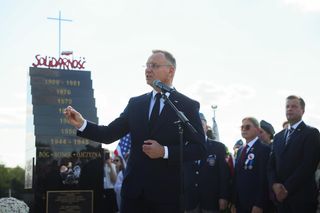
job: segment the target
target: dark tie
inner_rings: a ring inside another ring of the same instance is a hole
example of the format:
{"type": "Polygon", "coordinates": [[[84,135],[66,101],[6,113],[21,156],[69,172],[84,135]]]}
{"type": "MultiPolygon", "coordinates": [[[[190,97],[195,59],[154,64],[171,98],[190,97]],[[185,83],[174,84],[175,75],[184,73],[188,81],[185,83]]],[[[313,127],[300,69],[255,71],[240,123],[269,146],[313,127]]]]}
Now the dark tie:
{"type": "Polygon", "coordinates": [[[149,128],[151,131],[154,127],[159,116],[160,104],[161,93],[157,93],[155,96],[156,100],[153,107],[150,117],[149,122],[149,128]]]}
{"type": "Polygon", "coordinates": [[[293,132],[294,132],[294,128],[291,127],[291,128],[287,130],[286,141],[285,145],[286,143],[286,146],[288,142],[291,137],[293,132]]]}
{"type": "Polygon", "coordinates": [[[242,165],[244,163],[246,154],[247,152],[247,148],[250,146],[246,145],[242,150],[239,162],[240,164],[238,165],[242,165]]]}

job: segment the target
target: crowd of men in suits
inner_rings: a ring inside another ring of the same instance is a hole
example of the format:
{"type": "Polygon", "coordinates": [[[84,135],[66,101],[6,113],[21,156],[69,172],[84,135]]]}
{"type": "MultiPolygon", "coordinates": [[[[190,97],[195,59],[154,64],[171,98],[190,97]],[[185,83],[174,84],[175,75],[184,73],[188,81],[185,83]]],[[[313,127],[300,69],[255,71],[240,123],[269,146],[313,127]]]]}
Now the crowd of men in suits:
{"type": "MultiPolygon", "coordinates": [[[[259,121],[253,117],[243,117],[240,133],[246,142],[239,141],[235,144],[238,148],[234,157],[234,175],[231,175],[232,168],[228,169],[228,165],[225,159],[226,151],[223,144],[208,138],[206,144],[207,151],[206,158],[186,164],[185,183],[186,187],[186,213],[212,213],[221,211],[243,213],[279,212],[284,213],[316,213],[319,193],[319,179],[314,178],[320,159],[320,134],[316,128],[306,125],[302,119],[305,109],[305,101],[300,97],[292,95],[286,98],[286,116],[288,121],[283,130],[276,134],[271,124],[263,120],[259,121]]],[[[207,127],[205,116],[200,114],[205,132],[207,127]]]]}
{"type": "Polygon", "coordinates": [[[221,143],[205,139],[204,126],[199,115],[200,104],[179,92],[173,86],[173,80],[176,70],[176,60],[170,52],[155,49],[147,60],[145,68],[145,77],[147,84],[153,87],[152,91],[130,99],[123,112],[108,125],[99,125],[86,120],[77,110],[70,106],[65,109],[64,113],[70,124],[77,128],[77,135],[88,139],[107,144],[115,141],[130,133],[132,138],[130,154],[126,168],[123,174],[120,213],[176,213],[185,211],[195,213],[203,212],[208,213],[226,209],[229,200],[234,204],[233,211],[239,213],[258,213],[270,211],[270,200],[276,204],[277,211],[281,213],[312,213],[316,211],[318,189],[315,180],[315,173],[320,157],[320,138],[318,130],[305,124],[302,119],[305,109],[305,104],[303,99],[297,96],[289,96],[286,100],[286,114],[289,126],[275,135],[273,139],[272,147],[264,144],[260,138],[261,130],[259,122],[254,117],[247,117],[242,120],[241,135],[246,141],[236,154],[233,174],[225,159],[226,149],[221,143]],[[184,186],[181,180],[182,166],[184,167],[184,186]],[[168,103],[168,99],[174,103],[176,110],[168,103]],[[183,124],[183,128],[176,124],[178,119],[183,124]],[[183,111],[183,116],[178,114],[183,111]],[[182,197],[183,188],[185,192],[182,197]],[[181,134],[182,129],[186,130],[181,134]]]}

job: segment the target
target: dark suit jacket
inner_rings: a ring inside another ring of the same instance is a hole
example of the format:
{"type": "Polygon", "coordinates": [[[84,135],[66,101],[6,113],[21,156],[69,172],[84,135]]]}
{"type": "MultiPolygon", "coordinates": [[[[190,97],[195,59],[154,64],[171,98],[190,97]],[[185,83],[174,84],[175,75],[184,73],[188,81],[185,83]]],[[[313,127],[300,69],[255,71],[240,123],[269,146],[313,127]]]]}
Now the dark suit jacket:
{"type": "Polygon", "coordinates": [[[235,200],[235,204],[238,212],[251,212],[252,207],[255,206],[265,209],[267,204],[268,198],[267,166],[270,150],[269,146],[265,145],[258,139],[246,154],[245,158],[244,163],[241,164],[239,160],[242,152],[243,147],[238,151],[236,160],[235,169],[234,186],[235,200]],[[248,159],[253,157],[253,158],[250,162],[248,159]],[[244,164],[246,160],[248,164],[244,164]],[[242,209],[242,211],[239,210],[242,209]]]}
{"type": "Polygon", "coordinates": [[[203,158],[200,162],[198,161],[187,162],[185,165],[185,191],[186,209],[191,210],[195,208],[199,205],[201,209],[212,210],[219,210],[219,205],[218,201],[220,198],[228,200],[230,197],[230,189],[231,177],[229,168],[227,163],[225,159],[226,154],[226,150],[225,145],[219,142],[214,141],[210,139],[207,139],[206,146],[207,153],[205,158],[203,158]]]}
{"type": "MultiPolygon", "coordinates": [[[[152,132],[149,132],[148,123],[149,107],[152,93],[148,93],[137,97],[131,98],[127,106],[121,115],[107,126],[99,126],[90,122],[82,133],[78,131],[77,135],[96,141],[104,143],[110,143],[121,138],[131,132],[131,147],[130,154],[124,176],[121,195],[125,197],[134,198],[143,195],[151,201],[163,203],[179,203],[180,184],[179,161],[179,139],[178,126],[173,123],[179,119],[170,106],[166,103],[152,132]],[[142,150],[143,142],[148,139],[153,139],[159,142],[160,144],[168,147],[169,159],[150,159],[142,150]]],[[[187,129],[184,133],[184,142],[188,141],[188,145],[183,149],[184,160],[192,160],[201,159],[205,153],[205,149],[204,145],[205,139],[199,115],[199,103],[177,92],[169,96],[170,100],[176,105],[176,107],[186,115],[198,133],[192,135],[187,129]]]]}
{"type": "Polygon", "coordinates": [[[283,183],[288,192],[288,196],[284,203],[285,205],[289,205],[293,209],[295,205],[301,206],[301,204],[306,206],[311,205],[316,202],[317,190],[314,176],[320,157],[320,140],[319,131],[315,128],[308,126],[302,121],[292,134],[286,146],[285,144],[286,128],[274,136],[273,148],[268,167],[268,175],[270,186],[271,187],[273,183],[283,183]]]}

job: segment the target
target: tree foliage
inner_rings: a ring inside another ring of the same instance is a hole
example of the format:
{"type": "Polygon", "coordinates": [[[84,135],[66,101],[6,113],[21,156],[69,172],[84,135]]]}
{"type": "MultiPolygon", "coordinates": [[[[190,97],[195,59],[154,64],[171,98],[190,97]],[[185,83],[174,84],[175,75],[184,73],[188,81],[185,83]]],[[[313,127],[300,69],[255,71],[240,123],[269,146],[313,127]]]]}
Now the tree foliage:
{"type": "Polygon", "coordinates": [[[25,170],[18,166],[14,168],[9,168],[4,165],[0,164],[0,197],[8,197],[9,195],[9,189],[11,189],[11,195],[14,197],[19,198],[21,197],[24,190],[24,176],[25,170]]]}

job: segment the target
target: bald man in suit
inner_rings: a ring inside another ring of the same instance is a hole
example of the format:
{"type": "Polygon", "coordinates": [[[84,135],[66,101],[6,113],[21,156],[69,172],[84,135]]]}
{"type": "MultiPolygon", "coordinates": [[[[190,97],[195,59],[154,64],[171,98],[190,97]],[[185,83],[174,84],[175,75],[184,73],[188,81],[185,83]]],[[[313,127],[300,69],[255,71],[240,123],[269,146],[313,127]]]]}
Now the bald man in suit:
{"type": "MultiPolygon", "coordinates": [[[[174,110],[160,98],[160,89],[153,85],[154,80],[159,80],[169,87],[173,88],[172,84],[176,68],[176,62],[174,57],[169,52],[156,49],[148,59],[146,64],[145,75],[147,83],[153,87],[153,91],[130,99],[128,104],[121,115],[113,121],[107,126],[101,126],[85,120],[80,113],[70,106],[65,109],[65,115],[71,124],[78,129],[77,135],[93,140],[104,143],[110,143],[119,139],[130,132],[132,140],[130,154],[124,176],[121,194],[121,205],[120,209],[121,213],[178,213],[183,207],[179,205],[180,185],[181,187],[180,167],[179,130],[176,122],[178,118],[174,110]]],[[[186,128],[184,132],[183,139],[185,145],[183,149],[184,160],[197,160],[202,158],[205,154],[205,138],[201,123],[199,116],[199,103],[176,91],[171,93],[164,93],[175,105],[180,112],[181,110],[198,132],[193,133],[186,128]]]]}

